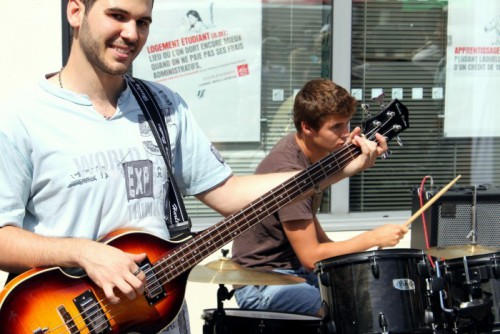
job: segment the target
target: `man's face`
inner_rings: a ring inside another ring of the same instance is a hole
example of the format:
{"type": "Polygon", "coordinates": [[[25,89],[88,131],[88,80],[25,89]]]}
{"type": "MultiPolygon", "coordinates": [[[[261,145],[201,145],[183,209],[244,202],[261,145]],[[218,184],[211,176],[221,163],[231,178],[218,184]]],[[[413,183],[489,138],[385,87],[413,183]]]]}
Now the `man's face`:
{"type": "Polygon", "coordinates": [[[331,117],[326,120],[318,130],[312,130],[312,141],[320,159],[332,152],[337,150],[345,144],[349,134],[349,126],[350,118],[336,117],[331,117]]]}
{"type": "Polygon", "coordinates": [[[84,16],[79,31],[78,42],[85,56],[90,63],[104,73],[115,75],[122,75],[126,73],[146,42],[149,32],[149,26],[151,22],[152,6],[152,0],[100,0],[95,2],[91,9],[84,16]]]}

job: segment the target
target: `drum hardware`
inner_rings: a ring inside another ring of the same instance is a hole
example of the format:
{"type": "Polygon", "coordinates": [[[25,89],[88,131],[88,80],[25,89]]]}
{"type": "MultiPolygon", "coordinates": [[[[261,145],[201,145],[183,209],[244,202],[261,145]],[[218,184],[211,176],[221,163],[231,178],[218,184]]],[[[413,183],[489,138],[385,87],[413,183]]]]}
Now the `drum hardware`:
{"type": "Polygon", "coordinates": [[[500,282],[494,278],[497,254],[488,254],[484,255],[466,256],[453,260],[447,260],[442,263],[436,260],[436,277],[432,288],[440,291],[440,306],[445,318],[444,325],[453,327],[455,333],[489,333],[495,328],[497,333],[500,328],[500,282]],[[447,300],[448,307],[444,305],[447,300]],[[441,268],[445,271],[443,275],[441,268]]]}
{"type": "Polygon", "coordinates": [[[436,266],[436,276],[437,276],[435,280],[433,280],[433,287],[434,291],[438,291],[439,292],[440,302],[440,306],[442,311],[449,314],[453,314],[453,309],[450,309],[445,306],[444,301],[447,297],[445,292],[444,290],[445,286],[443,276],[442,278],[439,264],[439,260],[435,260],[436,266]]]}
{"type": "Polygon", "coordinates": [[[482,297],[482,290],[479,284],[481,280],[481,271],[478,271],[479,275],[477,280],[472,281],[470,276],[469,267],[467,261],[467,257],[464,255],[463,260],[465,279],[464,287],[465,291],[468,296],[468,301],[463,301],[459,304],[458,313],[459,317],[467,318],[471,318],[477,321],[482,320],[491,309],[492,303],[491,299],[486,299],[486,302],[482,297]]]}
{"type": "Polygon", "coordinates": [[[495,253],[492,260],[493,263],[492,268],[492,272],[495,279],[499,279],[500,277],[500,267],[498,263],[497,262],[498,257],[497,257],[495,253]]]}
{"type": "Polygon", "coordinates": [[[469,245],[443,246],[432,247],[424,251],[428,254],[434,257],[441,259],[451,259],[460,258],[464,256],[482,255],[489,254],[493,253],[498,251],[498,249],[479,245],[469,245]]]}
{"type": "Polygon", "coordinates": [[[371,259],[372,262],[370,266],[371,268],[372,273],[375,278],[379,278],[380,276],[380,269],[378,265],[377,264],[376,260],[376,256],[373,256],[371,259]]]}
{"type": "Polygon", "coordinates": [[[466,237],[472,241],[470,242],[473,246],[477,244],[477,221],[476,216],[477,212],[477,185],[473,185],[473,194],[471,212],[472,228],[468,235],[466,237]]]}
{"type": "Polygon", "coordinates": [[[387,320],[383,312],[382,312],[380,313],[379,314],[379,325],[382,330],[382,334],[388,334],[388,325],[387,320]]]}

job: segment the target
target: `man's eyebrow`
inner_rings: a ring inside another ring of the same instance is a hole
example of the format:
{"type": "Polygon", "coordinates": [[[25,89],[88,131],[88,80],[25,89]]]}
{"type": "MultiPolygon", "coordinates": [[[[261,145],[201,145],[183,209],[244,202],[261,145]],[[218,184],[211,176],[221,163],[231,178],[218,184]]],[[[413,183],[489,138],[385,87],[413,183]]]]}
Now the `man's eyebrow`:
{"type": "MultiPolygon", "coordinates": [[[[108,8],[104,11],[107,13],[120,13],[126,15],[130,15],[130,12],[118,7],[110,7],[112,8],[108,8]]],[[[141,18],[141,20],[146,21],[150,23],[153,21],[151,16],[145,16],[141,18]]]]}

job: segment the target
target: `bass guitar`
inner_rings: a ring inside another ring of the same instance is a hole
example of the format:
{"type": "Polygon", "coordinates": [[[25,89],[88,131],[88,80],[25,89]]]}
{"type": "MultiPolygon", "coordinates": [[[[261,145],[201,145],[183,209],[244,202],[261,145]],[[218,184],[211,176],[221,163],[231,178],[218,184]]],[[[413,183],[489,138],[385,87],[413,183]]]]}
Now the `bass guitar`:
{"type": "MultiPolygon", "coordinates": [[[[32,269],[18,276],[7,284],[0,293],[0,333],[17,334],[97,334],[134,332],[143,333],[156,333],[167,327],[176,317],[180,310],[184,299],[187,280],[190,270],[204,259],[276,211],[303,196],[313,193],[328,184],[328,179],[361,154],[360,148],[352,144],[348,144],[314,164],[255,200],[244,208],[207,229],[180,242],[169,242],[142,231],[121,230],[111,233],[101,241],[129,253],[147,253],[147,259],[139,265],[146,275],[145,293],[131,301],[123,295],[119,304],[111,304],[100,289],[82,272],[54,267],[32,269]]],[[[399,100],[393,100],[380,114],[364,122],[363,131],[366,138],[376,142],[375,133],[380,133],[389,140],[409,127],[408,110],[399,100]]]]}

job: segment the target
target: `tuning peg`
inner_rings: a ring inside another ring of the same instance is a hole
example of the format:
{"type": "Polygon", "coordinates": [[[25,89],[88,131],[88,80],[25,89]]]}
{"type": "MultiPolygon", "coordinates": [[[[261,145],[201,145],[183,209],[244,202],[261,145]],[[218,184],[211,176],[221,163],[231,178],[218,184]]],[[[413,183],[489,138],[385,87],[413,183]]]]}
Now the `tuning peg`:
{"type": "Polygon", "coordinates": [[[365,112],[366,118],[371,118],[371,114],[370,107],[368,104],[363,103],[362,105],[361,103],[361,106],[364,112],[365,112]]]}
{"type": "Polygon", "coordinates": [[[385,94],[383,91],[381,94],[377,96],[372,98],[372,101],[378,102],[381,108],[381,110],[384,110],[385,108],[384,100],[385,96],[385,94]]]}
{"type": "Polygon", "coordinates": [[[401,136],[396,136],[396,139],[397,143],[400,147],[404,146],[403,143],[403,142],[400,137],[401,136]]]}
{"type": "Polygon", "coordinates": [[[388,150],[382,154],[381,157],[383,159],[387,159],[391,154],[392,153],[391,150],[388,150]]]}

